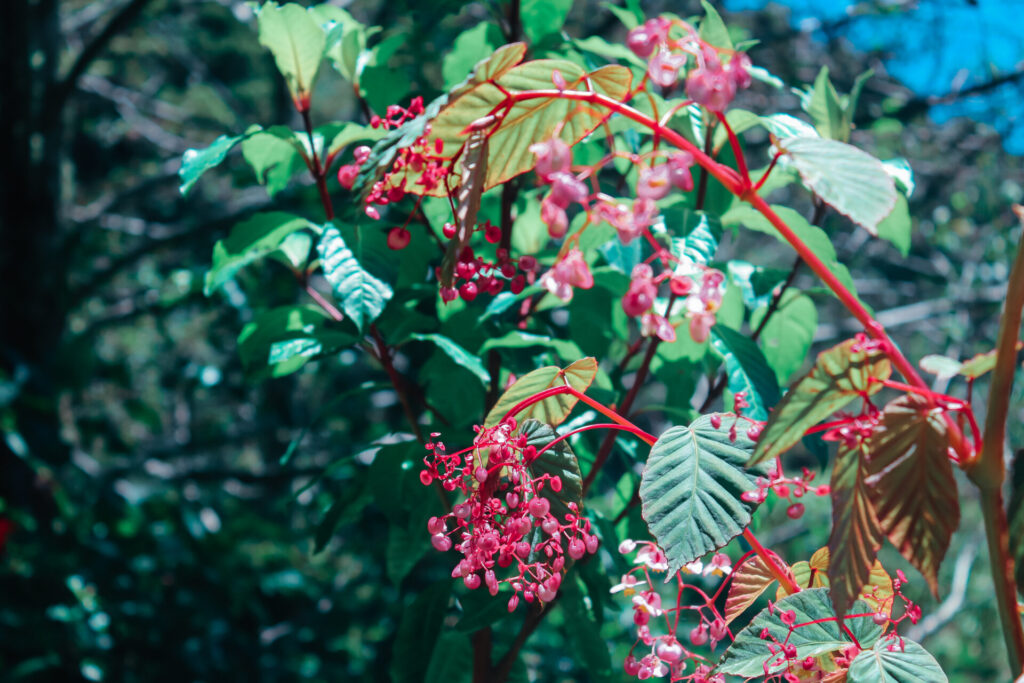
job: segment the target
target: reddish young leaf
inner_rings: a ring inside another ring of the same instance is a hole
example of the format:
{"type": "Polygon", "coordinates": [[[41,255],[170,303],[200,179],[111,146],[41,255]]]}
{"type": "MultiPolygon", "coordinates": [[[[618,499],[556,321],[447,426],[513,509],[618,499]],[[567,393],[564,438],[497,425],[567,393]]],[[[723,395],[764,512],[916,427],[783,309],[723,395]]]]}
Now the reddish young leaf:
{"type": "Polygon", "coordinates": [[[819,354],[815,367],[793,387],[789,391],[772,411],[750,462],[756,464],[778,456],[800,441],[806,431],[862,394],[873,394],[882,388],[881,383],[871,382],[872,378],[888,379],[892,366],[881,350],[859,348],[859,339],[850,339],[819,354]]]}
{"type": "Polygon", "coordinates": [[[959,524],[959,510],[956,485],[948,456],[949,441],[945,423],[939,410],[929,406],[926,400],[916,395],[906,395],[886,405],[882,420],[867,442],[868,459],[866,484],[882,530],[907,560],[922,572],[933,593],[937,593],[937,571],[949,545],[952,534],[959,524]]]}
{"type": "MultiPolygon", "coordinates": [[[[730,623],[754,603],[757,599],[775,580],[767,564],[760,556],[753,555],[735,570],[732,575],[724,613],[726,624],[730,623]]],[[[793,576],[787,565],[778,555],[769,550],[768,552],[778,567],[785,567],[788,575],[793,576]]]]}
{"type": "Polygon", "coordinates": [[[836,613],[840,618],[844,616],[868,581],[884,536],[870,501],[870,492],[865,482],[868,475],[863,442],[857,450],[841,444],[832,473],[831,485],[833,526],[829,542],[830,561],[831,596],[836,613]]]}

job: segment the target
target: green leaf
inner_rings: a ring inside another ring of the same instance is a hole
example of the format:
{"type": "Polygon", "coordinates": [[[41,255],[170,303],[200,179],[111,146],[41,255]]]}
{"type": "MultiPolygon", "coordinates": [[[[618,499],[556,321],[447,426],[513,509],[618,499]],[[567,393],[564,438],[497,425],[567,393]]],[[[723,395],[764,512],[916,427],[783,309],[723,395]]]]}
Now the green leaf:
{"type": "MultiPolygon", "coordinates": [[[[529,465],[530,474],[535,478],[546,474],[560,477],[562,484],[561,490],[556,492],[548,486],[543,487],[541,495],[551,503],[551,513],[560,520],[564,520],[567,514],[579,514],[583,499],[582,477],[578,461],[567,441],[563,440],[546,450],[529,465]],[[568,503],[576,503],[576,513],[568,507],[568,503]]],[[[535,447],[539,452],[559,436],[554,429],[534,419],[528,419],[523,422],[519,432],[526,436],[527,444],[535,447]]]]}
{"type": "Polygon", "coordinates": [[[571,575],[563,582],[560,592],[562,609],[564,610],[566,623],[572,626],[567,629],[568,637],[577,655],[579,661],[585,668],[591,680],[600,681],[615,681],[612,672],[610,649],[607,642],[600,634],[600,629],[592,611],[585,602],[585,588],[575,575],[571,575]]]}
{"type": "Polygon", "coordinates": [[[816,79],[805,109],[814,121],[817,129],[824,138],[846,142],[849,138],[849,128],[845,124],[845,118],[838,94],[829,78],[829,70],[827,66],[822,66],[816,79]]]}
{"type": "Polygon", "coordinates": [[[260,185],[266,185],[268,194],[273,196],[284,189],[295,174],[307,168],[302,155],[303,145],[296,133],[284,126],[275,126],[266,130],[253,133],[242,142],[242,150],[243,156],[253,169],[260,185]]]}
{"type": "Polygon", "coordinates": [[[761,117],[759,123],[777,138],[782,139],[797,137],[819,137],[819,133],[813,126],[802,120],[787,114],[779,113],[761,117]]]}
{"type": "MultiPolygon", "coordinates": [[[[393,681],[417,681],[426,679],[428,667],[433,665],[432,653],[440,652],[440,648],[434,649],[442,629],[442,624],[450,597],[451,587],[449,581],[438,581],[431,584],[405,609],[401,610],[401,617],[395,637],[394,651],[402,654],[391,658],[390,673],[393,681]]],[[[450,652],[445,650],[443,659],[452,660],[450,652]]],[[[465,668],[464,662],[459,663],[465,668]]]]}
{"type": "Polygon", "coordinates": [[[382,128],[375,129],[367,125],[363,125],[352,122],[347,122],[340,127],[331,138],[326,151],[327,156],[334,156],[347,146],[354,142],[361,141],[377,141],[384,137],[386,133],[382,128]]]}
{"type": "MultiPolygon", "coordinates": [[[[960,374],[970,379],[976,379],[994,369],[996,362],[997,350],[978,354],[965,361],[959,373],[960,374]]],[[[1024,341],[1018,341],[1016,345],[1016,350],[1019,351],[1024,347],[1024,341]]]]}
{"type": "Polygon", "coordinates": [[[573,341],[559,339],[517,330],[513,330],[500,337],[488,339],[478,351],[481,355],[493,349],[500,348],[521,348],[542,347],[550,349],[556,353],[563,361],[578,358],[584,355],[577,343],[573,341]]]}
{"type": "Polygon", "coordinates": [[[181,165],[178,172],[181,182],[179,190],[183,196],[187,194],[202,174],[220,164],[234,146],[244,139],[246,135],[230,136],[223,135],[214,140],[206,149],[188,149],[183,153],[181,165]]]}
{"type": "Polygon", "coordinates": [[[717,324],[712,328],[711,339],[712,346],[724,359],[728,381],[729,391],[734,395],[742,391],[746,394],[746,399],[751,406],[745,412],[746,416],[756,420],[765,420],[768,416],[769,409],[779,401],[780,393],[776,378],[760,349],[746,336],[721,324],[717,324]]]}
{"type": "MultiPolygon", "coordinates": [[[[471,640],[464,634],[456,632],[446,632],[441,634],[430,658],[425,676],[421,678],[412,677],[408,678],[401,678],[393,675],[391,680],[400,681],[422,680],[426,683],[470,683],[472,675],[473,648],[471,640]]],[[[393,661],[407,656],[406,652],[402,651],[401,655],[393,657],[393,661]]]]}
{"type": "Polygon", "coordinates": [[[881,162],[886,171],[894,181],[897,187],[907,199],[911,196],[915,188],[914,173],[907,159],[901,157],[881,161],[881,162]]]}
{"type": "Polygon", "coordinates": [[[706,16],[700,21],[699,32],[700,38],[705,42],[713,46],[730,50],[734,47],[731,40],[726,26],[718,12],[708,0],[700,0],[706,16]]]}
{"type": "Polygon", "coordinates": [[[673,225],[673,230],[680,229],[685,232],[685,237],[673,237],[672,242],[672,254],[681,261],[688,261],[701,265],[708,265],[716,253],[722,234],[722,227],[717,218],[709,217],[707,213],[683,209],[678,221],[681,225],[677,228],[673,225]]]}
{"type": "Polygon", "coordinates": [[[279,251],[290,236],[299,231],[306,230],[317,232],[320,228],[309,221],[293,214],[282,212],[268,212],[257,214],[235,225],[227,239],[217,241],[214,247],[211,267],[205,276],[204,292],[208,297],[233,278],[243,267],[279,251]]]}
{"type": "Polygon", "coordinates": [[[412,529],[392,524],[388,529],[387,544],[385,554],[386,559],[385,566],[388,579],[396,586],[400,586],[402,582],[420,560],[429,553],[432,547],[422,525],[412,529]]]}
{"type": "Polygon", "coordinates": [[[907,200],[903,195],[899,195],[895,206],[891,213],[878,225],[878,236],[892,243],[898,250],[902,256],[906,257],[910,252],[912,233],[912,221],[907,200]]]}
{"type": "Polygon", "coordinates": [[[247,373],[254,377],[279,377],[295,372],[312,359],[354,344],[357,340],[353,335],[330,329],[333,322],[318,309],[306,306],[286,306],[260,312],[242,330],[238,338],[239,355],[247,373]]]}
{"type": "MultiPolygon", "coordinates": [[[[546,366],[533,371],[521,377],[502,394],[484,420],[484,427],[491,427],[499,424],[507,412],[524,400],[549,388],[568,385],[581,392],[585,392],[597,375],[598,365],[596,359],[589,357],[575,362],[563,369],[552,366],[546,366]]],[[[519,421],[532,417],[545,424],[554,427],[563,422],[579,399],[569,394],[559,394],[547,398],[524,409],[512,416],[519,421]]]]}
{"type": "Polygon", "coordinates": [[[572,0],[522,0],[520,7],[520,16],[524,33],[529,41],[534,44],[539,42],[546,36],[560,31],[572,7],[572,0]]]}
{"type": "MultiPolygon", "coordinates": [[[[760,336],[760,341],[766,360],[774,372],[780,385],[786,385],[794,373],[802,367],[812,344],[818,321],[817,309],[812,300],[805,295],[791,289],[785,292],[778,307],[765,324],[760,336]]],[[[757,329],[767,313],[769,307],[765,304],[751,315],[751,327],[757,329]]]]}
{"type": "Polygon", "coordinates": [[[891,213],[896,204],[898,195],[893,182],[880,161],[864,151],[842,142],[821,138],[797,137],[779,141],[775,146],[784,153],[789,165],[796,169],[805,185],[817,196],[838,211],[877,236],[879,223],[891,213]]]}
{"type": "MultiPolygon", "coordinates": [[[[794,210],[784,206],[771,205],[773,210],[805,245],[822,261],[843,285],[852,292],[855,292],[854,282],[847,268],[838,261],[835,249],[827,234],[821,228],[811,225],[808,220],[794,210]]],[[[726,212],[721,218],[723,226],[732,227],[742,227],[770,235],[788,245],[789,243],[761,213],[747,205],[739,205],[726,212]]]]}
{"type": "Polygon", "coordinates": [[[931,408],[924,397],[909,394],[891,402],[885,407],[881,422],[868,438],[867,449],[869,453],[867,483],[880,526],[900,553],[924,575],[933,593],[937,595],[937,573],[953,533],[959,525],[959,509],[956,485],[948,455],[950,445],[946,423],[938,409],[931,408]]]}
{"type": "MultiPolygon", "coordinates": [[[[738,617],[748,608],[755,603],[757,599],[776,579],[766,562],[758,555],[753,555],[732,572],[724,613],[725,622],[728,624],[738,617]]],[[[777,567],[785,567],[788,575],[792,578],[792,572],[784,561],[772,551],[768,550],[769,555],[773,558],[777,567]]]]}
{"type": "Polygon", "coordinates": [[[578,50],[595,54],[610,61],[623,60],[634,66],[646,69],[646,62],[640,58],[622,43],[612,43],[598,36],[592,36],[581,39],[573,39],[572,43],[578,50]]]}
{"type": "MultiPolygon", "coordinates": [[[[766,671],[770,674],[780,673],[786,669],[786,659],[784,653],[770,654],[765,642],[759,635],[766,628],[775,642],[787,642],[797,648],[796,660],[823,655],[843,649],[852,643],[841,633],[837,620],[828,618],[834,617],[826,588],[811,588],[781,599],[775,604],[773,613],[766,609],[759,613],[749,625],[737,634],[733,643],[725,652],[715,671],[742,677],[763,677],[766,671]],[[800,627],[791,629],[781,621],[780,614],[792,610],[796,616],[794,624],[800,627]],[[817,623],[809,623],[817,620],[827,620],[817,623]]],[[[876,626],[873,630],[876,639],[881,633],[881,628],[876,626]]],[[[871,622],[870,617],[861,618],[871,622]]]]}
{"type": "Polygon", "coordinates": [[[497,622],[509,616],[506,599],[502,599],[500,592],[498,596],[490,596],[488,592],[481,590],[473,590],[458,598],[463,611],[455,626],[455,630],[464,633],[471,633],[497,622]]]}
{"type": "Polygon", "coordinates": [[[444,335],[433,333],[426,334],[420,333],[412,333],[409,338],[432,342],[454,361],[458,365],[469,371],[477,377],[486,388],[491,382],[490,374],[478,357],[473,355],[444,335]]]}
{"type": "Polygon", "coordinates": [[[814,368],[789,390],[772,412],[759,439],[751,464],[763,462],[777,457],[801,440],[807,430],[864,393],[871,396],[882,388],[881,382],[873,382],[871,378],[887,380],[891,372],[891,365],[885,354],[873,347],[863,348],[856,338],[841,343],[819,354],[814,368]]]}
{"type": "Polygon", "coordinates": [[[851,665],[847,674],[847,683],[917,683],[925,681],[929,683],[947,683],[948,679],[933,656],[917,643],[905,638],[888,638],[877,641],[872,649],[860,652],[851,665]]]}
{"type": "Polygon", "coordinates": [[[325,32],[316,16],[297,4],[291,3],[281,6],[274,2],[267,2],[258,9],[258,31],[260,44],[269,49],[273,55],[279,71],[284,77],[295,101],[306,99],[308,108],[308,98],[315,80],[327,44],[325,32]]]}
{"type": "Polygon", "coordinates": [[[937,379],[949,379],[958,375],[963,370],[964,364],[957,360],[940,355],[934,354],[924,356],[920,359],[919,364],[920,368],[926,372],[936,375],[937,379]]]}
{"type": "Polygon", "coordinates": [[[724,545],[743,532],[758,504],[741,500],[743,492],[755,490],[757,477],[765,475],[766,468],[744,468],[755,444],[746,436],[746,428],[738,428],[735,440],[730,440],[731,416],[722,416],[723,423],[719,429],[712,427],[710,414],[698,418],[687,427],[673,426],[660,436],[652,449],[642,475],[639,493],[642,503],[642,513],[652,534],[667,556],[670,576],[683,566],[724,545]]]}
{"type": "Polygon", "coordinates": [[[832,517],[833,524],[828,546],[830,556],[829,573],[832,601],[837,615],[843,617],[868,583],[884,537],[870,499],[870,492],[865,481],[868,475],[867,454],[863,447],[851,448],[841,441],[831,479],[832,517]]]}
{"type": "Polygon", "coordinates": [[[463,32],[455,38],[451,51],[444,58],[442,62],[442,74],[446,88],[451,88],[465,79],[471,72],[475,64],[491,55],[502,43],[500,31],[492,22],[482,22],[463,32]]]}
{"type": "MultiPolygon", "coordinates": [[[[341,301],[344,312],[353,322],[360,331],[379,317],[388,301],[394,296],[391,287],[375,277],[364,268],[353,249],[348,246],[337,228],[332,225],[324,229],[318,247],[325,278],[331,285],[336,297],[341,301]]],[[[361,250],[362,241],[358,240],[353,248],[361,250]]]]}

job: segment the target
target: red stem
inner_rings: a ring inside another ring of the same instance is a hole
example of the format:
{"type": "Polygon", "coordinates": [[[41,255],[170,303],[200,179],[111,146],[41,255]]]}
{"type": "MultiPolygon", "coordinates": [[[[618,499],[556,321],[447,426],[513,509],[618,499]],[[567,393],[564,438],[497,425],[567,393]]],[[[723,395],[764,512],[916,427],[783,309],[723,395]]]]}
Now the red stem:
{"type": "Polygon", "coordinates": [[[588,405],[636,435],[648,444],[653,446],[656,441],[656,437],[642,430],[618,413],[580,392],[570,386],[566,385],[547,389],[524,400],[517,404],[504,415],[503,421],[513,417],[526,408],[550,397],[562,394],[571,394],[588,405]]]}
{"type": "Polygon", "coordinates": [[[538,457],[556,444],[567,439],[576,434],[586,431],[596,429],[607,429],[627,431],[643,439],[650,435],[637,428],[617,424],[597,423],[583,426],[560,436],[549,443],[537,452],[536,456],[538,457]]]}
{"type": "Polygon", "coordinates": [[[751,185],[751,182],[747,165],[740,143],[735,133],[729,124],[725,116],[722,112],[713,112],[721,124],[725,127],[732,150],[736,159],[738,171],[748,187],[751,185]]]}
{"type": "Polygon", "coordinates": [[[778,566],[771,555],[761,544],[748,527],[743,533],[743,537],[751,546],[754,552],[760,557],[774,577],[791,595],[800,592],[800,588],[791,577],[778,566]]]}

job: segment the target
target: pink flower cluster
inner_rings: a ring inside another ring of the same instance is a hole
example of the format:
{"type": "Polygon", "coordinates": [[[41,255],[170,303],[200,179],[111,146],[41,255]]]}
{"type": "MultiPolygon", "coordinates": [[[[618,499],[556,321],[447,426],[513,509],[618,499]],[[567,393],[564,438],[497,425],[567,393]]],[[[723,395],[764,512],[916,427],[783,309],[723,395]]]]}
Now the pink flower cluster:
{"type": "Polygon", "coordinates": [[[473,446],[452,454],[447,453],[443,443],[436,440],[426,445],[430,455],[424,458],[425,469],[420,472],[421,482],[427,486],[438,480],[446,491],[464,493],[465,500],[453,506],[451,513],[428,520],[428,529],[433,547],[443,552],[455,547],[463,557],[452,572],[453,578],[461,578],[469,590],[485,585],[492,596],[496,596],[502,583],[508,583],[513,593],[508,602],[508,611],[515,611],[521,597],[528,602],[552,602],[561,584],[567,559],[577,560],[598,550],[598,537],[590,533],[590,521],[581,515],[575,502],[568,502],[569,511],[560,519],[552,513],[547,491],[558,493],[562,488],[561,478],[547,473],[535,477],[529,467],[539,455],[536,447],[527,443],[527,435],[516,431],[516,421],[510,418],[491,428],[479,429],[473,446]]]}
{"type": "Polygon", "coordinates": [[[708,646],[713,651],[717,643],[732,636],[715,603],[716,596],[709,596],[698,586],[687,581],[688,576],[728,575],[731,571],[731,562],[726,554],[716,554],[706,566],[699,561],[688,564],[674,577],[678,585],[675,607],[665,607],[661,595],[656,589],[651,572],[659,573],[668,570],[668,561],[663,551],[655,543],[627,540],[620,543],[619,552],[625,555],[636,552],[633,569],[623,577],[620,583],[611,589],[612,594],[621,592],[632,600],[633,620],[637,628],[637,639],[623,663],[624,672],[641,680],[668,677],[672,681],[690,681],[694,683],[723,683],[724,676],[712,673],[712,667],[706,657],[686,649],[679,637],[680,618],[686,610],[693,612],[699,621],[689,632],[687,638],[689,644],[696,647],[708,646]],[[687,588],[699,596],[695,604],[687,604],[682,601],[687,588]]]}
{"type": "Polygon", "coordinates": [[[540,284],[557,297],[567,302],[572,299],[574,288],[591,289],[595,282],[581,251],[577,248],[573,248],[540,279],[540,284]]]}
{"type": "Polygon", "coordinates": [[[713,111],[723,112],[735,97],[737,90],[747,88],[751,83],[750,69],[751,63],[746,54],[729,50],[720,50],[701,41],[696,31],[684,22],[660,17],[652,19],[631,30],[627,37],[627,46],[638,56],[648,60],[647,74],[652,81],[663,88],[671,88],[677,83],[680,73],[692,55],[695,64],[686,77],[685,85],[687,97],[713,111]],[[670,35],[674,27],[681,28],[682,38],[674,39],[670,35]],[[723,63],[722,56],[727,56],[728,60],[723,63]]]}
{"type": "Polygon", "coordinates": [[[547,227],[551,238],[559,238],[564,236],[568,229],[568,218],[567,209],[574,203],[583,204],[587,202],[590,193],[588,187],[571,172],[571,151],[568,145],[558,136],[544,142],[531,145],[529,149],[537,158],[535,169],[543,183],[550,185],[550,190],[541,202],[541,219],[547,227]]]}

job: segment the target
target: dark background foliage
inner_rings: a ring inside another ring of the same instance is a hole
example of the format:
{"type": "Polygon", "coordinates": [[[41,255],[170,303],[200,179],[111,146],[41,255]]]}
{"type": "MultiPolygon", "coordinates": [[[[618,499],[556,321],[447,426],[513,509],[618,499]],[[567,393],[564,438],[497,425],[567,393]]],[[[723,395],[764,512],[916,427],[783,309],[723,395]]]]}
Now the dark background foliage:
{"type": "MultiPolygon", "coordinates": [[[[257,309],[298,300],[292,275],[270,266],[243,275],[210,300],[201,291],[212,247],[234,223],[272,202],[245,166],[229,163],[183,199],[176,178],[181,153],[252,123],[300,125],[271,59],[256,42],[251,9],[233,0],[14,0],[5,4],[0,36],[6,73],[0,120],[7,170],[0,208],[4,286],[0,291],[0,515],[7,531],[0,561],[0,669],[4,680],[214,681],[409,680],[403,668],[430,655],[396,638],[401,629],[417,633],[409,615],[430,608],[433,586],[448,582],[446,562],[427,554],[425,530],[415,525],[401,535],[400,471],[372,474],[370,444],[406,429],[398,401],[383,371],[350,349],[283,378],[260,382],[246,377],[236,351],[237,334],[257,309]]],[[[1024,196],[1020,158],[1008,155],[996,127],[1009,136],[1022,71],[970,74],[970,80],[922,94],[889,76],[885,65],[900,46],[858,47],[844,38],[857,19],[835,18],[794,30],[786,10],[773,6],[725,17],[760,43],[751,57],[789,83],[807,83],[827,63],[841,92],[869,66],[877,72],[864,91],[855,141],[880,157],[907,156],[916,172],[913,245],[907,258],[830,218],[826,223],[863,296],[913,359],[930,352],[963,357],[991,349],[1014,230],[1008,205],[1024,196]],[[973,94],[970,119],[931,120],[930,108],[973,94]]],[[[925,603],[926,618],[912,635],[935,653],[953,681],[1004,678],[1002,645],[979,546],[980,518],[967,500],[963,524],[942,573],[943,601],[925,603]]],[[[444,89],[443,58],[461,32],[501,11],[494,3],[355,1],[347,8],[360,20],[399,38],[400,48],[373,72],[367,96],[374,109],[444,89]]],[[[556,611],[528,647],[525,661],[533,680],[585,680],[565,645],[564,616],[556,611]]],[[[823,543],[828,510],[823,500],[799,523],[771,514],[762,539],[794,557],[806,557],[823,543]]],[[[622,25],[597,2],[577,2],[568,17],[566,35],[624,39],[622,25]]],[[[359,118],[358,105],[343,80],[325,73],[313,102],[316,120],[359,118]]],[[[485,401],[480,395],[439,391],[442,412],[455,417],[450,439],[466,438],[485,401]]],[[[413,346],[396,359],[400,370],[440,377],[457,370],[441,355],[413,346]]],[[[299,175],[273,205],[306,213],[316,211],[315,189],[299,175]]],[[[815,340],[824,347],[857,329],[841,311],[824,307],[815,340]]],[[[741,104],[752,110],[796,111],[795,96],[755,87],[741,104]]],[[[919,4],[941,11],[946,2],[858,4],[872,22],[895,22],[919,4]]],[[[666,387],[655,379],[640,395],[638,406],[665,403],[666,387]]],[[[628,637],[609,612],[604,633],[622,650],[628,637]]],[[[452,658],[468,657],[465,640],[451,641],[452,658]]],[[[793,256],[779,247],[778,266],[788,268],[793,256]]],[[[812,275],[802,271],[797,284],[813,288],[812,275]]],[[[1024,444],[1019,418],[1010,442],[1024,444]]],[[[512,638],[512,627],[495,631],[498,640],[512,638]]],[[[670,10],[699,12],[698,2],[670,10]]],[[[649,2],[649,16],[669,7],[649,2]]]]}

